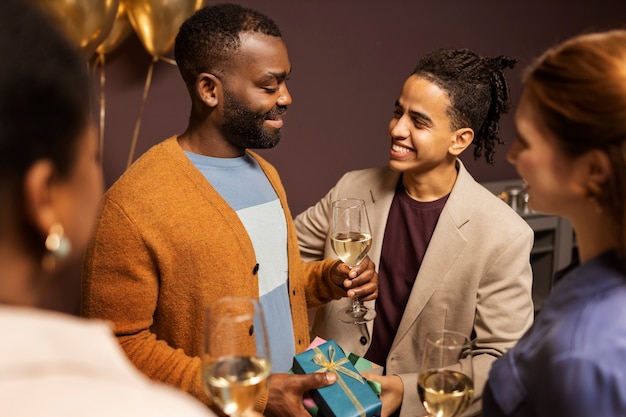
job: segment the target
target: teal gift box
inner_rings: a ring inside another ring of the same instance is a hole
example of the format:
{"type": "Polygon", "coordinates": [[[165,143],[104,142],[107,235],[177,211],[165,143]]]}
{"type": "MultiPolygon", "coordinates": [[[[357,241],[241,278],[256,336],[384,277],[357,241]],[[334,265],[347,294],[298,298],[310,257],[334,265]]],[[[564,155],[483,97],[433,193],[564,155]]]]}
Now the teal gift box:
{"type": "Polygon", "coordinates": [[[380,415],[382,405],[381,401],[364,378],[359,373],[345,355],[343,351],[334,341],[331,340],[295,356],[294,360],[293,371],[299,373],[334,372],[337,376],[337,380],[334,384],[311,391],[311,396],[319,408],[318,416],[329,417],[372,417],[380,415]]]}

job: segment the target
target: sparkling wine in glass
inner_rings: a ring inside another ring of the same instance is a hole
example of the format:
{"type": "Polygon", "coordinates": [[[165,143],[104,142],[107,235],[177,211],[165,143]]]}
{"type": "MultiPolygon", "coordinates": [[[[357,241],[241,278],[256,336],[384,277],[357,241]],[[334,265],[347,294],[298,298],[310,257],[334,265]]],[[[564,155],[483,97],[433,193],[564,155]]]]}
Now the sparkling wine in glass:
{"type": "Polygon", "coordinates": [[[457,417],[470,405],[474,392],[473,381],[472,346],[470,340],[464,335],[453,331],[444,330],[428,333],[425,343],[418,381],[418,393],[424,407],[431,417],[457,417]]]}
{"type": "Polygon", "coordinates": [[[240,417],[252,410],[256,402],[267,389],[271,368],[269,347],[262,309],[257,299],[242,297],[224,297],[210,304],[205,313],[205,321],[202,358],[202,378],[206,391],[216,405],[229,417],[240,417]]]}
{"type": "MultiPolygon", "coordinates": [[[[334,251],[341,260],[351,268],[356,266],[365,258],[371,247],[372,241],[371,232],[364,201],[360,199],[347,198],[332,202],[331,244],[334,251]]],[[[372,320],[376,315],[375,311],[362,304],[359,299],[354,297],[350,308],[339,311],[339,319],[345,323],[362,324],[372,320]]]]}

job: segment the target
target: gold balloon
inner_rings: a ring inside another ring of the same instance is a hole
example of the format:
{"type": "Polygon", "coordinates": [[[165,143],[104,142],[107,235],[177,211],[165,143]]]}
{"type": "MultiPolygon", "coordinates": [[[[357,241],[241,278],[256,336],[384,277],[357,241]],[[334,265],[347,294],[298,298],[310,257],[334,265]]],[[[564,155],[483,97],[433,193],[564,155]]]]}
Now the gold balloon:
{"type": "Polygon", "coordinates": [[[108,35],[113,25],[119,6],[120,0],[32,0],[40,6],[43,11],[55,22],[59,25],[61,29],[72,42],[82,50],[88,59],[92,56],[96,49],[108,35]]]}
{"type": "Polygon", "coordinates": [[[173,47],[175,38],[182,23],[202,6],[203,0],[120,0],[125,4],[132,25],[147,52],[156,58],[163,56],[173,47]]]}
{"type": "Polygon", "coordinates": [[[111,30],[105,40],[97,47],[96,52],[99,54],[107,54],[112,52],[120,45],[124,42],[133,31],[124,2],[120,2],[118,10],[111,30]]]}

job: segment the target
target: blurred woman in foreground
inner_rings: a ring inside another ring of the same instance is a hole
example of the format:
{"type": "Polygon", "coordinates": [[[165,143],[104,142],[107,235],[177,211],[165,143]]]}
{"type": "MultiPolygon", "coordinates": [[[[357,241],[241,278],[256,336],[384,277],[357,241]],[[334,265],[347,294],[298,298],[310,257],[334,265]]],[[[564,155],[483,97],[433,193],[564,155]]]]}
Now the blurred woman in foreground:
{"type": "Polygon", "coordinates": [[[548,51],[530,68],[525,81],[525,88],[516,115],[518,137],[507,155],[528,186],[529,204],[536,211],[563,216],[571,222],[576,234],[580,265],[557,275],[552,292],[532,327],[516,346],[494,363],[484,398],[484,416],[626,416],[626,80],[626,31],[617,30],[575,37],[548,51]]]}
{"type": "Polygon", "coordinates": [[[86,62],[29,2],[17,0],[1,0],[0,5],[0,184],[0,360],[0,416],[183,416],[196,417],[212,415],[205,407],[191,398],[168,387],[156,386],[132,367],[120,349],[107,324],[73,317],[54,310],[69,310],[78,305],[79,281],[69,279],[82,259],[103,189],[103,179],[97,152],[97,138],[90,117],[90,93],[86,62]]]}

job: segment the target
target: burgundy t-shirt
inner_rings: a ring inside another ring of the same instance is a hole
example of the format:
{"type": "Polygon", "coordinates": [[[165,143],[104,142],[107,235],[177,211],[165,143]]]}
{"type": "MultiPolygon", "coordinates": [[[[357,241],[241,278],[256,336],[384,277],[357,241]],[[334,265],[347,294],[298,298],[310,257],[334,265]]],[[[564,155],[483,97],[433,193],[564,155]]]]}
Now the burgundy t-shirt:
{"type": "Polygon", "coordinates": [[[378,273],[379,277],[379,293],[376,302],[376,316],[374,323],[372,342],[364,357],[370,360],[384,366],[420,266],[440,215],[449,195],[432,202],[420,202],[412,199],[406,192],[400,179],[391,206],[384,234],[378,273]]]}

